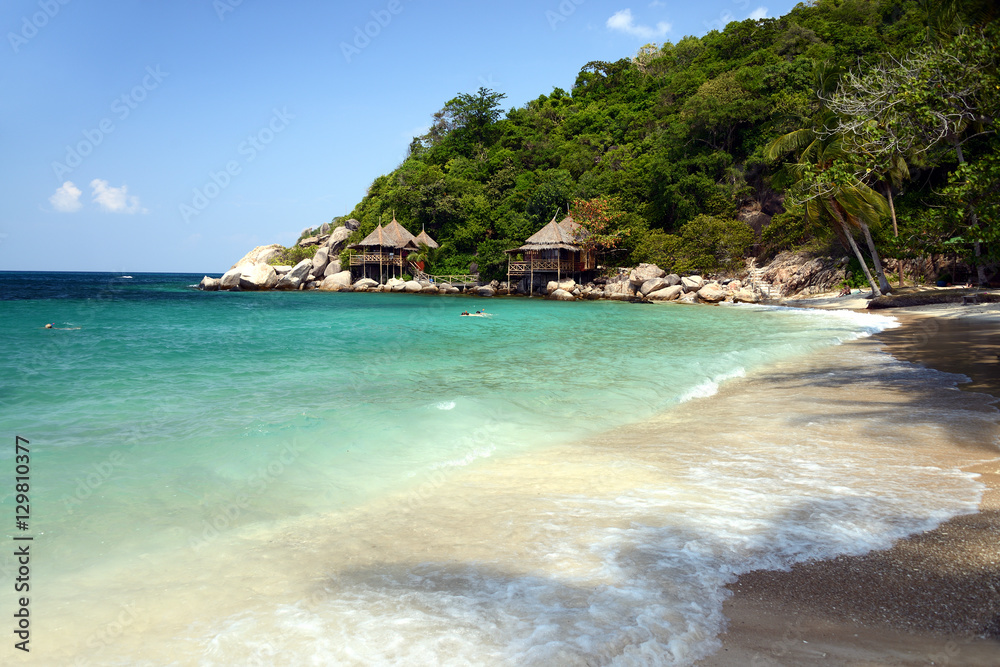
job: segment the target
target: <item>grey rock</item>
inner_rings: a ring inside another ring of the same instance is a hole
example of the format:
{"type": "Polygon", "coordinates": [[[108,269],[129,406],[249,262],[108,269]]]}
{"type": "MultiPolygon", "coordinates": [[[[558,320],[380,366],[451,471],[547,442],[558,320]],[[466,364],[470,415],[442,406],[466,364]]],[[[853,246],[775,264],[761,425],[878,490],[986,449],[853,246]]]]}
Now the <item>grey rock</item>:
{"type": "Polygon", "coordinates": [[[275,265],[274,268],[277,275],[281,276],[285,275],[291,271],[293,267],[289,265],[275,265]]]}
{"type": "Polygon", "coordinates": [[[344,223],[344,227],[353,232],[360,228],[361,224],[358,220],[352,218],[348,220],[344,223]]]}
{"type": "Polygon", "coordinates": [[[560,289],[556,289],[550,294],[548,296],[549,299],[565,301],[572,301],[576,299],[572,294],[564,290],[560,289]]]}
{"type": "Polygon", "coordinates": [[[350,236],[352,231],[345,227],[337,227],[331,234],[326,243],[327,248],[332,252],[339,252],[343,247],[346,241],[350,236]]]}
{"type": "Polygon", "coordinates": [[[243,272],[240,277],[239,282],[239,287],[243,290],[249,291],[262,290],[269,290],[275,286],[279,279],[273,267],[266,264],[256,264],[251,267],[244,267],[243,272]]]}
{"type": "Polygon", "coordinates": [[[650,293],[647,298],[653,301],[672,301],[678,299],[683,292],[683,288],[679,285],[672,285],[650,293]]]}
{"type": "Polygon", "coordinates": [[[219,291],[221,284],[221,280],[209,277],[210,276],[204,276],[198,287],[204,291],[219,291]]]}
{"type": "Polygon", "coordinates": [[[333,259],[328,262],[323,274],[324,278],[328,277],[341,272],[341,263],[339,259],[333,259]]]}
{"type": "Polygon", "coordinates": [[[629,273],[629,281],[637,288],[650,279],[663,277],[666,273],[655,264],[650,264],[642,263],[629,273]]]}
{"type": "Polygon", "coordinates": [[[726,291],[718,283],[709,283],[701,288],[697,293],[698,298],[702,301],[710,303],[717,303],[723,301],[726,296],[726,291]]]}
{"type": "Polygon", "coordinates": [[[327,265],[329,262],[329,252],[327,247],[320,247],[312,259],[311,266],[311,273],[315,276],[323,276],[327,265]]]}
{"type": "Polygon", "coordinates": [[[492,297],[496,295],[496,291],[493,287],[486,285],[475,288],[476,293],[480,296],[487,297],[492,297]]]}
{"type": "Polygon", "coordinates": [[[231,289],[238,287],[243,268],[234,268],[225,273],[220,280],[220,285],[221,289],[231,289]]]}
{"type": "Polygon", "coordinates": [[[651,293],[669,286],[669,285],[665,279],[661,277],[657,277],[646,281],[640,287],[639,291],[643,296],[647,296],[651,293]]]}
{"type": "Polygon", "coordinates": [[[681,277],[677,274],[670,274],[664,277],[666,281],[668,286],[680,285],[682,281],[681,277]]]}
{"type": "Polygon", "coordinates": [[[701,276],[694,275],[696,276],[686,276],[681,279],[681,283],[684,287],[686,291],[698,291],[703,287],[705,283],[701,276]]]}
{"type": "Polygon", "coordinates": [[[410,293],[415,293],[421,291],[422,287],[419,282],[411,280],[412,281],[407,281],[404,285],[403,291],[410,293]]]}

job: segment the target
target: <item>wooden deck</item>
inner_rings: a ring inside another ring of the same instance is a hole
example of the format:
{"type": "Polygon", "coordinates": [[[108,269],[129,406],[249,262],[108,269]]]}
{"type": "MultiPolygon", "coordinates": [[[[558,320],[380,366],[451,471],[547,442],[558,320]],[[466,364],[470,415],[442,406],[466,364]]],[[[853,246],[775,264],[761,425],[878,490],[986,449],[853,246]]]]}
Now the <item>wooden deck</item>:
{"type": "Polygon", "coordinates": [[[538,259],[531,261],[511,261],[509,264],[509,275],[514,276],[523,276],[532,273],[558,272],[568,274],[590,270],[593,268],[588,267],[582,262],[577,262],[565,260],[545,259],[538,259]]]}

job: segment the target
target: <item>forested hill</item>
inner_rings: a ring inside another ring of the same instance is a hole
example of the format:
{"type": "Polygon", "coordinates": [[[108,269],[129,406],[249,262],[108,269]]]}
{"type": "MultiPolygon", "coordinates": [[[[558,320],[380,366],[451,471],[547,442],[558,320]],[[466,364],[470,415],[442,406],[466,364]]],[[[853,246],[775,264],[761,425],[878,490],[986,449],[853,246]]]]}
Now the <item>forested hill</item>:
{"type": "MultiPolygon", "coordinates": [[[[847,72],[862,74],[879,63],[897,64],[916,52],[945,45],[970,32],[995,40],[995,8],[991,1],[930,2],[914,0],[821,0],[799,5],[783,18],[733,22],[723,31],[642,48],[634,58],[584,64],[570,92],[557,88],[520,107],[503,112],[504,94],[486,89],[459,95],[434,114],[430,132],[413,140],[407,159],[392,173],[375,178],[363,200],[347,215],[363,222],[355,241],[394,216],[413,233],[425,228],[443,247],[431,260],[434,271],[464,271],[474,260],[487,275],[503,266],[503,250],[517,246],[557,214],[562,215],[577,202],[595,199],[612,212],[606,219],[619,250],[607,255],[609,264],[648,261],[710,269],[706,264],[727,262],[716,247],[730,243],[732,252],[768,252],[805,243],[829,243],[837,235],[817,215],[806,216],[808,197],[784,201],[793,181],[781,166],[795,154],[778,159],[766,151],[774,139],[803,128],[817,128],[817,118],[827,112],[822,94],[831,94],[847,72]]],[[[933,222],[921,217],[928,197],[940,197],[958,163],[954,152],[942,148],[907,154],[909,178],[892,182],[899,225],[929,244],[952,242],[962,234],[939,221],[930,237],[922,231],[933,222]]],[[[964,147],[969,165],[997,153],[995,109],[986,114],[988,123],[958,128],[963,137],[980,130],[964,147]]],[[[893,225],[884,218],[871,229],[892,253],[921,252],[927,249],[890,240],[893,225]]],[[[880,192],[879,179],[866,176],[876,163],[860,179],[880,192]]],[[[981,75],[996,77],[994,40],[991,70],[981,75]]]]}

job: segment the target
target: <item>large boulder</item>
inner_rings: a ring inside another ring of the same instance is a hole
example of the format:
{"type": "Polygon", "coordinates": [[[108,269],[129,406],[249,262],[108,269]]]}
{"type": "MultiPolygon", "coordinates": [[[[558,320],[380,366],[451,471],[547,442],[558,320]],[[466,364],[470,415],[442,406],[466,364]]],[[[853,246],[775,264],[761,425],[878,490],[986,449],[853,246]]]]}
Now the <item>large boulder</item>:
{"type": "Polygon", "coordinates": [[[233,268],[225,273],[220,280],[220,285],[221,289],[228,290],[238,287],[242,270],[241,268],[233,268]]]}
{"type": "Polygon", "coordinates": [[[328,263],[323,273],[323,277],[328,277],[341,272],[341,262],[339,258],[335,259],[331,259],[328,263]]]}
{"type": "Polygon", "coordinates": [[[759,299],[755,293],[752,290],[742,289],[733,294],[732,299],[734,303],[757,303],[759,299]]]}
{"type": "Polygon", "coordinates": [[[410,293],[415,293],[421,291],[422,287],[418,281],[412,280],[411,281],[407,281],[404,285],[403,291],[410,293]]]}
{"type": "Polygon", "coordinates": [[[627,300],[635,296],[635,289],[629,281],[623,281],[621,282],[608,282],[604,290],[606,298],[618,300],[627,300]]]}
{"type": "Polygon", "coordinates": [[[421,292],[422,293],[436,294],[440,292],[439,288],[433,284],[429,284],[422,287],[421,292]]]}
{"type": "Polygon", "coordinates": [[[326,267],[329,262],[329,252],[327,247],[320,247],[312,259],[310,272],[315,276],[323,276],[326,267]]]}
{"type": "Polygon", "coordinates": [[[351,289],[338,281],[335,274],[327,277],[321,282],[318,288],[321,291],[332,291],[337,292],[351,289]]]}
{"type": "Polygon", "coordinates": [[[320,235],[329,234],[331,230],[330,224],[328,223],[323,223],[320,227],[319,231],[320,235]]]}
{"type": "Polygon", "coordinates": [[[712,303],[717,303],[723,301],[726,296],[726,291],[717,283],[709,283],[696,292],[698,297],[701,301],[712,303]]]}
{"type": "Polygon", "coordinates": [[[680,285],[682,281],[681,277],[677,274],[673,273],[668,275],[664,278],[668,286],[680,285]]]}
{"type": "Polygon", "coordinates": [[[663,277],[666,272],[654,264],[641,263],[629,273],[629,282],[637,288],[650,279],[663,277]]]}
{"type": "Polygon", "coordinates": [[[352,277],[350,271],[343,271],[327,277],[323,282],[330,281],[330,284],[337,284],[343,287],[350,287],[352,283],[352,277]]]}
{"type": "Polygon", "coordinates": [[[561,289],[557,289],[550,293],[547,298],[555,300],[572,301],[576,299],[571,293],[565,290],[561,289]]]}
{"type": "Polygon", "coordinates": [[[271,244],[264,246],[257,246],[231,267],[231,269],[244,268],[257,264],[266,264],[272,259],[282,253],[285,249],[279,244],[271,244]]]}
{"type": "Polygon", "coordinates": [[[647,298],[652,301],[672,301],[678,299],[683,292],[683,288],[679,285],[675,285],[666,287],[648,294],[647,298]]]}
{"type": "Polygon", "coordinates": [[[274,267],[275,271],[279,277],[285,275],[291,271],[293,267],[289,265],[275,265],[274,267]]]}
{"type": "Polygon", "coordinates": [[[363,278],[356,282],[353,286],[353,291],[370,291],[374,288],[379,287],[379,283],[373,279],[367,278],[363,278]]]}
{"type": "Polygon", "coordinates": [[[558,283],[558,289],[560,289],[568,292],[572,292],[577,286],[574,279],[565,279],[558,283]]]}
{"type": "Polygon", "coordinates": [[[496,295],[496,290],[492,287],[488,285],[484,285],[477,288],[475,288],[476,294],[483,297],[492,297],[496,295]]]}
{"type": "Polygon", "coordinates": [[[360,228],[361,224],[358,220],[352,218],[348,220],[343,224],[345,228],[352,232],[360,228]]]}
{"type": "Polygon", "coordinates": [[[295,290],[300,288],[308,279],[311,272],[312,264],[312,259],[303,259],[288,272],[278,280],[275,288],[282,290],[295,290]]]}
{"type": "Polygon", "coordinates": [[[269,290],[277,284],[279,279],[273,267],[267,264],[256,264],[250,267],[245,267],[239,279],[239,286],[241,290],[250,291],[269,290]]]}
{"type": "Polygon", "coordinates": [[[701,289],[705,285],[703,278],[700,276],[694,275],[696,276],[686,276],[681,279],[681,283],[685,289],[686,292],[695,292],[701,289]]]}
{"type": "Polygon", "coordinates": [[[204,276],[202,280],[199,284],[198,288],[204,291],[217,291],[220,289],[221,281],[218,279],[212,278],[208,276],[204,276]]]}
{"type": "Polygon", "coordinates": [[[559,288],[559,284],[555,281],[548,281],[548,282],[544,290],[544,294],[550,294],[559,288]]]}
{"type": "Polygon", "coordinates": [[[300,240],[297,245],[301,247],[308,247],[318,245],[320,241],[318,236],[311,236],[300,240]]]}
{"type": "Polygon", "coordinates": [[[352,232],[347,228],[342,226],[335,229],[325,243],[331,252],[339,252],[343,247],[346,241],[350,236],[352,232]]]}
{"type": "Polygon", "coordinates": [[[657,277],[646,281],[640,287],[639,291],[643,296],[647,296],[651,293],[665,288],[670,286],[665,279],[661,277],[657,277]]]}

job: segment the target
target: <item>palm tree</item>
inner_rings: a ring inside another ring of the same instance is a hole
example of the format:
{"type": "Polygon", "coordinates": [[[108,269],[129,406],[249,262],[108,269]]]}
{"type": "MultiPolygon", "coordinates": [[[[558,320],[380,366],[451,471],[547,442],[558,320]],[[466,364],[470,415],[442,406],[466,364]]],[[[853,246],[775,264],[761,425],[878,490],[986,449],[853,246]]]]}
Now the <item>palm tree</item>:
{"type": "Polygon", "coordinates": [[[869,223],[875,224],[881,217],[889,214],[886,199],[864,182],[839,136],[818,132],[814,126],[793,131],[774,140],[766,149],[767,159],[774,161],[788,152],[797,153],[797,162],[785,164],[783,170],[791,183],[789,194],[793,201],[802,204],[808,219],[830,225],[838,236],[849,245],[859,262],[876,297],[891,290],[885,275],[869,229],[869,223]],[[873,278],[853,235],[855,229],[862,231],[875,266],[878,282],[873,278]]]}

